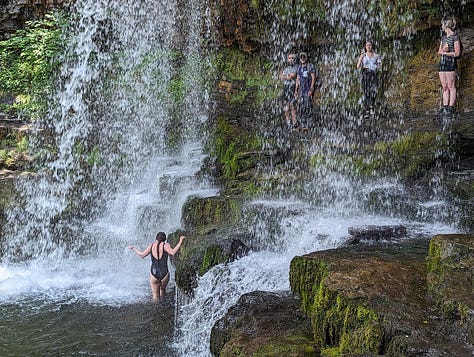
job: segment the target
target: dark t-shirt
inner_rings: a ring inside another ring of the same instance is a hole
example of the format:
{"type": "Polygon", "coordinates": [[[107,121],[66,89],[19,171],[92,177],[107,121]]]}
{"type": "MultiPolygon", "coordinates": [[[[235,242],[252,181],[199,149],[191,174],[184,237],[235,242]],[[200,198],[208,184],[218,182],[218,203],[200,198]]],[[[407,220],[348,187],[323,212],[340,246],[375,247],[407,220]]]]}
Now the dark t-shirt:
{"type": "Polygon", "coordinates": [[[298,74],[297,74],[299,79],[300,93],[304,95],[305,94],[310,90],[311,86],[312,77],[311,75],[312,73],[316,73],[315,68],[311,63],[308,63],[304,65],[300,65],[298,68],[298,74]]]}

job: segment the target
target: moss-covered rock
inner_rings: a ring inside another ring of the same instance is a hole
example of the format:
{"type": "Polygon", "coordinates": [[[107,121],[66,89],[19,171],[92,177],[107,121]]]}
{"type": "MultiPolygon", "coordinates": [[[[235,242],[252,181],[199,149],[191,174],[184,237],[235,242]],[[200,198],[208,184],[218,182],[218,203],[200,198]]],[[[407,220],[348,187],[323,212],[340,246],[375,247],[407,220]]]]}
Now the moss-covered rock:
{"type": "MultiPolygon", "coordinates": [[[[205,234],[198,235],[194,234],[188,235],[185,242],[176,256],[172,260],[176,268],[175,276],[177,286],[184,292],[191,295],[197,286],[197,277],[203,275],[210,269],[216,265],[226,263],[234,260],[248,253],[249,249],[243,242],[248,239],[243,232],[228,227],[227,229],[222,229],[214,231],[209,231],[205,234]]],[[[178,237],[183,232],[177,232],[170,235],[169,239],[172,245],[176,244],[178,237]]]]}
{"type": "Polygon", "coordinates": [[[28,148],[28,136],[31,130],[30,125],[21,120],[16,119],[6,114],[0,113],[0,169],[13,170],[25,170],[31,167],[31,165],[33,158],[29,155],[28,148]]]}
{"type": "Polygon", "coordinates": [[[474,235],[459,235],[438,235],[432,238],[429,249],[429,255],[427,259],[427,278],[429,290],[433,295],[440,309],[448,320],[455,322],[465,327],[469,342],[474,345],[474,235]]]}
{"type": "Polygon", "coordinates": [[[427,291],[426,285],[424,261],[428,251],[425,242],[409,242],[402,245],[379,245],[345,248],[314,253],[294,258],[291,263],[290,272],[290,287],[301,297],[303,310],[311,317],[315,342],[325,356],[385,354],[389,356],[416,355],[428,350],[435,354],[452,353],[461,355],[470,353],[470,348],[465,338],[463,343],[459,343],[459,329],[451,327],[447,328],[439,314],[433,312],[433,304],[427,291]]]}
{"type": "Polygon", "coordinates": [[[236,226],[240,222],[241,216],[242,202],[238,199],[233,199],[229,197],[214,196],[212,197],[191,197],[187,199],[182,208],[182,224],[187,231],[198,234],[204,234],[217,229],[220,225],[224,225],[228,227],[236,226]]]}

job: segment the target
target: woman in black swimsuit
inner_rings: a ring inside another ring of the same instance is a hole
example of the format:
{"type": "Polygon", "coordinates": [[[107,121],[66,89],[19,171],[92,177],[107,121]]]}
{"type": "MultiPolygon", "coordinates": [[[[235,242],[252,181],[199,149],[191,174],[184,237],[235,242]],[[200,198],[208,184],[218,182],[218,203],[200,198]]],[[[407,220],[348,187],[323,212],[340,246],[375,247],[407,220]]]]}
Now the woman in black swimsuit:
{"type": "Polygon", "coordinates": [[[180,236],[178,244],[172,249],[170,244],[166,242],[166,234],[163,232],[158,232],[156,236],[156,242],[151,244],[142,252],[136,246],[129,246],[128,248],[134,251],[139,257],[144,258],[150,254],[152,263],[150,274],[150,283],[153,295],[153,300],[164,297],[166,291],[166,287],[169,281],[169,272],[167,263],[168,259],[168,255],[174,256],[181,246],[185,236],[180,236]]]}

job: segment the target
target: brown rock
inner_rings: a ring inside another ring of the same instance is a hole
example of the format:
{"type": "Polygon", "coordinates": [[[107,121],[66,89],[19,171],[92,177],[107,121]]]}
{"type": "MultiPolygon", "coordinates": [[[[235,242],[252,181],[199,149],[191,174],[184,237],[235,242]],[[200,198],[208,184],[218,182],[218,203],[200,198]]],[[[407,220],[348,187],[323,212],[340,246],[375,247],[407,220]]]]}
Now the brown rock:
{"type": "Polygon", "coordinates": [[[301,310],[299,300],[287,292],[265,292],[257,291],[248,294],[242,295],[237,304],[230,308],[226,316],[216,322],[212,328],[211,337],[211,353],[215,356],[249,356],[253,355],[278,356],[312,356],[317,355],[312,342],[310,321],[301,310]]]}
{"type": "Polygon", "coordinates": [[[342,354],[346,353],[358,355],[382,354],[390,356],[413,355],[437,356],[444,355],[469,355],[472,350],[461,327],[443,319],[442,315],[431,298],[427,288],[425,268],[425,258],[428,252],[426,242],[408,242],[403,244],[360,246],[354,246],[314,253],[293,259],[291,265],[290,280],[291,288],[299,294],[304,304],[304,309],[312,318],[314,338],[320,349],[336,349],[342,354]]]}

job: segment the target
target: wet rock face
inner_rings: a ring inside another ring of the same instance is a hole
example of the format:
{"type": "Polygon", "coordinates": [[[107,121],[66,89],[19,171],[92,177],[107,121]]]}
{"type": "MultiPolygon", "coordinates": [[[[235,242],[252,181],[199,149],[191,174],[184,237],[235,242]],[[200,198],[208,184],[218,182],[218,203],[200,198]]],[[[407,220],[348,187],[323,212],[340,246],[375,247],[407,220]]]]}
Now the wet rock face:
{"type": "Polygon", "coordinates": [[[11,34],[18,30],[23,28],[26,21],[29,21],[41,18],[46,12],[56,9],[66,8],[72,4],[74,0],[17,0],[19,1],[0,0],[0,40],[8,38],[11,34]]]}
{"type": "Polygon", "coordinates": [[[220,28],[219,35],[219,42],[226,46],[230,46],[237,44],[242,51],[247,52],[254,52],[262,47],[261,40],[255,34],[259,32],[258,27],[258,19],[259,15],[258,11],[252,3],[247,0],[242,0],[232,1],[223,0],[215,3],[213,11],[215,19],[219,23],[216,25],[220,28]]]}
{"type": "MultiPolygon", "coordinates": [[[[315,343],[322,352],[337,351],[337,355],[346,354],[381,354],[390,356],[413,355],[437,356],[444,355],[468,355],[472,353],[472,313],[472,281],[468,284],[474,264],[469,259],[463,261],[464,272],[457,270],[450,285],[446,283],[452,279],[442,278],[443,283],[431,283],[435,291],[454,294],[448,301],[452,307],[454,302],[461,319],[455,320],[448,316],[433,298],[428,287],[425,260],[428,254],[427,242],[415,241],[401,244],[376,244],[368,246],[354,246],[314,253],[292,259],[290,271],[290,283],[292,290],[298,293],[301,298],[303,308],[307,314],[311,316],[315,343]],[[464,288],[471,291],[458,294],[451,288],[455,281],[461,281],[464,288]]],[[[431,272],[439,278],[429,277],[430,282],[440,281],[440,277],[450,275],[449,269],[443,269],[438,276],[435,268],[431,272]]],[[[447,255],[457,258],[464,249],[444,249],[447,255]]],[[[432,267],[443,266],[433,262],[432,267]]],[[[446,238],[451,241],[446,246],[452,246],[453,240],[446,238]]],[[[437,258],[437,262],[443,261],[437,258]]]]}
{"type": "Polygon", "coordinates": [[[248,356],[252,355],[279,356],[304,356],[317,355],[312,343],[310,319],[301,311],[299,300],[287,292],[267,292],[255,291],[241,296],[237,304],[232,307],[225,316],[214,324],[211,334],[211,353],[215,356],[248,356]]]}
{"type": "Polygon", "coordinates": [[[428,276],[428,287],[434,298],[439,308],[447,320],[454,322],[461,327],[469,342],[474,345],[474,236],[470,235],[437,235],[431,240],[429,255],[427,258],[428,276]]]}
{"type": "Polygon", "coordinates": [[[351,235],[351,239],[346,243],[351,244],[356,244],[363,240],[371,241],[390,240],[405,237],[407,233],[406,227],[402,225],[390,226],[382,226],[366,225],[368,226],[354,227],[350,227],[347,232],[351,235]]]}
{"type": "MultiPolygon", "coordinates": [[[[241,241],[246,239],[246,234],[241,232],[228,230],[229,231],[218,231],[210,234],[200,235],[192,234],[188,236],[186,243],[172,260],[176,267],[175,277],[177,286],[185,293],[192,296],[197,285],[197,277],[203,275],[214,266],[220,264],[232,261],[247,254],[250,249],[241,241]]],[[[174,235],[170,240],[173,246],[177,243],[176,237],[179,235],[174,235]]]]}

